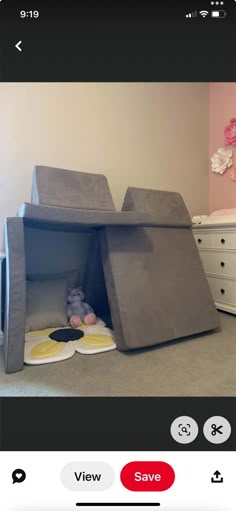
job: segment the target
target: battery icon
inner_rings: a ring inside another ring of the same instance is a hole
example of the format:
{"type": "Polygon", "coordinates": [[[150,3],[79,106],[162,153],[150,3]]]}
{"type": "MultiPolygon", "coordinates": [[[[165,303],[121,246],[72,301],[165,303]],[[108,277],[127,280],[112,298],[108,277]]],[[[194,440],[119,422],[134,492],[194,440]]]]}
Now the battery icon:
{"type": "Polygon", "coordinates": [[[227,14],[224,10],[219,10],[217,11],[211,11],[211,17],[216,18],[225,18],[227,14]]]}

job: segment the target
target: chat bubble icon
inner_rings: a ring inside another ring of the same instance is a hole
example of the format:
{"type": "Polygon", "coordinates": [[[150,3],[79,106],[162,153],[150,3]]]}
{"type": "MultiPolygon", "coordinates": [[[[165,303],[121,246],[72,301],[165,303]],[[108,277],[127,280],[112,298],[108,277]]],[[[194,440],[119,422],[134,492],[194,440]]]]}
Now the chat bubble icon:
{"type": "Polygon", "coordinates": [[[24,470],[22,469],[17,469],[13,471],[12,476],[13,484],[18,483],[22,483],[24,482],[26,478],[26,474],[24,470]]]}

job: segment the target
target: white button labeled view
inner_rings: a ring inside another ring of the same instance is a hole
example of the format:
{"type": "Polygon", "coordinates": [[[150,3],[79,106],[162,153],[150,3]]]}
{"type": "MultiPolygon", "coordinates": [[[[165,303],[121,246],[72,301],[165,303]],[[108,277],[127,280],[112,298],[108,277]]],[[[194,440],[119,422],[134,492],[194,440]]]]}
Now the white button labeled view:
{"type": "Polygon", "coordinates": [[[64,467],[61,473],[61,480],[63,485],[68,489],[72,491],[102,491],[108,489],[112,485],[114,481],[115,475],[113,468],[108,464],[103,462],[71,462],[64,467]]]}

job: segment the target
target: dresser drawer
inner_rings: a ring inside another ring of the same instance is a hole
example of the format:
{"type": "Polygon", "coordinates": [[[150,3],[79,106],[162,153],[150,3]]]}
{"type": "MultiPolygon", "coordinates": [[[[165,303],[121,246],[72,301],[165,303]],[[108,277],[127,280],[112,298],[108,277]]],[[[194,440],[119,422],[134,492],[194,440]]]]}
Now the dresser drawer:
{"type": "Polygon", "coordinates": [[[236,231],[230,231],[226,229],[218,232],[213,230],[205,231],[193,232],[196,243],[199,249],[204,248],[228,249],[236,249],[236,231]]]}
{"type": "Polygon", "coordinates": [[[207,278],[211,291],[214,301],[225,303],[227,304],[236,305],[236,280],[233,280],[215,277],[207,276],[207,278]]]}
{"type": "Polygon", "coordinates": [[[201,231],[197,232],[197,233],[193,231],[193,234],[197,245],[200,251],[201,248],[212,248],[212,242],[211,233],[204,231],[206,232],[201,231]]]}
{"type": "Polygon", "coordinates": [[[212,244],[212,248],[227,249],[236,249],[236,232],[232,232],[226,231],[227,232],[216,233],[212,233],[211,236],[212,244]]]}
{"type": "Polygon", "coordinates": [[[199,252],[205,272],[207,273],[211,273],[223,276],[227,276],[236,277],[236,252],[218,251],[213,251],[215,250],[209,251],[204,250],[199,252]]]}

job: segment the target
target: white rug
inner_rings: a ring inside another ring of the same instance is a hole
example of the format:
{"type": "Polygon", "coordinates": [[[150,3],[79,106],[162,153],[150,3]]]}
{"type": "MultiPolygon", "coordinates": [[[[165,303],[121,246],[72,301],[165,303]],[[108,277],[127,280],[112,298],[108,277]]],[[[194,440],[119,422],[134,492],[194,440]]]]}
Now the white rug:
{"type": "MultiPolygon", "coordinates": [[[[48,336],[60,328],[57,327],[43,330],[34,331],[27,333],[25,338],[24,361],[26,365],[39,365],[53,363],[65,360],[74,356],[76,352],[85,355],[89,355],[101,353],[116,349],[115,339],[112,330],[106,327],[104,322],[102,320],[98,319],[97,323],[92,326],[83,325],[78,329],[84,331],[84,336],[78,340],[76,340],[65,342],[60,342],[53,340],[48,336]]],[[[66,330],[70,326],[62,328],[66,330]]]]}

